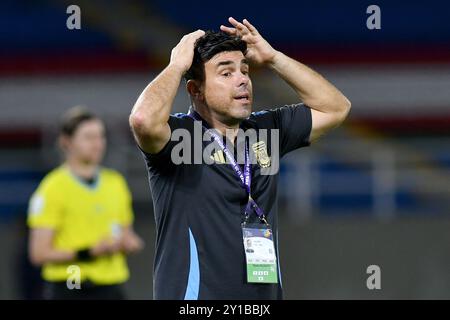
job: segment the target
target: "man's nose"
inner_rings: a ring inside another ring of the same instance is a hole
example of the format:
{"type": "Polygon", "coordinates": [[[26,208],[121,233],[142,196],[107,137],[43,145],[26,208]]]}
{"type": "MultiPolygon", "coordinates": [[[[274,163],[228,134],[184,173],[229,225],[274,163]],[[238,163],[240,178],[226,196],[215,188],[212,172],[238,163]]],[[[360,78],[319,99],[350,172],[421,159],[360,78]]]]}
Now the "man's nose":
{"type": "Polygon", "coordinates": [[[242,74],[241,72],[239,80],[239,86],[247,86],[249,82],[250,79],[249,79],[248,75],[242,74]]]}

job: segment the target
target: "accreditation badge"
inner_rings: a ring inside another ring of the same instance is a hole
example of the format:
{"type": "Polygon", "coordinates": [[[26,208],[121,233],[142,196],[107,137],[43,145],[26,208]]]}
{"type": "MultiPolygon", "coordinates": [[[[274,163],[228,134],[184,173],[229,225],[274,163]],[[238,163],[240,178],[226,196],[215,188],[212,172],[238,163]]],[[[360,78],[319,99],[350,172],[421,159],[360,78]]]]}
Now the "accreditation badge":
{"type": "Polygon", "coordinates": [[[247,283],[278,283],[277,259],[274,246],[272,230],[269,225],[253,224],[249,225],[244,223],[242,226],[244,247],[246,260],[247,278],[247,283]]]}

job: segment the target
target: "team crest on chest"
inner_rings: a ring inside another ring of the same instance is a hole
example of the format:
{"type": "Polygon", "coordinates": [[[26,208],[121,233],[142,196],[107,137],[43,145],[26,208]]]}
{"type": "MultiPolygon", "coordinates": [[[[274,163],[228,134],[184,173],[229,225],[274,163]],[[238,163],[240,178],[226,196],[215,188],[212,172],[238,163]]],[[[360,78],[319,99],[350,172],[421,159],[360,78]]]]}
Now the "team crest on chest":
{"type": "Polygon", "coordinates": [[[257,162],[260,166],[262,168],[266,168],[270,167],[271,163],[271,160],[268,154],[266,145],[264,141],[259,141],[259,142],[252,144],[252,148],[256,156],[257,162]]]}

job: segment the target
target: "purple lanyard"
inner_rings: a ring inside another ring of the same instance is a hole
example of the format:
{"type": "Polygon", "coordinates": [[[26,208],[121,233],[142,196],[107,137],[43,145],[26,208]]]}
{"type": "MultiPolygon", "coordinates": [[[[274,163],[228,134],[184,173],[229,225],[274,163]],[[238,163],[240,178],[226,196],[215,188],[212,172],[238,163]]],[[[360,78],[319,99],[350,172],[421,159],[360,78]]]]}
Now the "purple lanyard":
{"type": "MultiPolygon", "coordinates": [[[[243,187],[246,191],[248,195],[248,202],[245,211],[246,219],[252,210],[250,209],[254,209],[259,218],[265,223],[268,224],[263,211],[257,204],[251,196],[251,166],[249,156],[249,148],[247,139],[245,142],[245,155],[244,172],[242,172],[241,168],[237,162],[232,154],[223,142],[222,138],[213,130],[209,130],[204,126],[203,126],[212,137],[215,141],[220,147],[224,153],[228,161],[235,172],[238,176],[241,182],[243,187]]],[[[188,116],[197,121],[205,122],[196,111],[191,108],[188,113],[188,116]]]]}

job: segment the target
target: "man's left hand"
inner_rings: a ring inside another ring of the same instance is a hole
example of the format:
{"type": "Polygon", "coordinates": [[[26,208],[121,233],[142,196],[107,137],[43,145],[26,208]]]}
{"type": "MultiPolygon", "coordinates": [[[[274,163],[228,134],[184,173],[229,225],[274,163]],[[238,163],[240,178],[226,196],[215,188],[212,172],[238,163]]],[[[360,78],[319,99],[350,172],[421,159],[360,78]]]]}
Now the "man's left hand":
{"type": "Polygon", "coordinates": [[[223,25],[220,26],[220,29],[224,32],[231,35],[235,35],[241,37],[247,44],[247,50],[246,57],[249,61],[258,65],[266,65],[272,63],[276,55],[277,51],[261,36],[257,30],[248,20],[244,19],[242,23],[238,22],[238,21],[231,17],[227,20],[235,27],[227,27],[223,25]]]}

